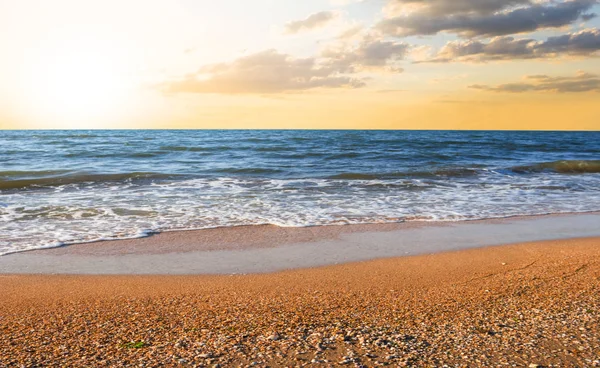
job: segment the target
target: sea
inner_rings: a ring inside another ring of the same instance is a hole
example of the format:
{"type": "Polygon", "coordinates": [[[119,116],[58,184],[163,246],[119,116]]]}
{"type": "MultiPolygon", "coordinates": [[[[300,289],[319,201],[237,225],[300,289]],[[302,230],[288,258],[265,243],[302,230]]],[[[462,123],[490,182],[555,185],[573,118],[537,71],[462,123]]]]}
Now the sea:
{"type": "Polygon", "coordinates": [[[533,215],[600,211],[600,132],[408,131],[212,130],[150,130],[30,131],[0,131],[0,255],[29,250],[104,240],[136,238],[167,231],[268,224],[289,227],[418,221],[459,221],[533,215]]]}

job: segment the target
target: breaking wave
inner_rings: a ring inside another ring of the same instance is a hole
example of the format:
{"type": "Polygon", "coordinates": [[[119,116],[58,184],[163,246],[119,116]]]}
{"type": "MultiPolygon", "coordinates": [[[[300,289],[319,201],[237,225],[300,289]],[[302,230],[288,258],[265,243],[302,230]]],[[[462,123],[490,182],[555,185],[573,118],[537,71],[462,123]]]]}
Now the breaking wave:
{"type": "Polygon", "coordinates": [[[552,172],[562,174],[587,174],[591,173],[593,174],[600,173],[600,160],[561,160],[559,161],[547,162],[530,165],[528,165],[513,167],[512,170],[517,173],[529,173],[552,172]]]}

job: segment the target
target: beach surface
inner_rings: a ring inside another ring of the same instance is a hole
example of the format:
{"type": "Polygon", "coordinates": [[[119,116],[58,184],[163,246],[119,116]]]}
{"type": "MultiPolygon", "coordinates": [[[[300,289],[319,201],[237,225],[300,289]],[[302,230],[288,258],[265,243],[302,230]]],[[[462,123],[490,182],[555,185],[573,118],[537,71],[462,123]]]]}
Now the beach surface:
{"type": "Polygon", "coordinates": [[[526,243],[403,257],[267,274],[183,276],[0,275],[0,366],[249,366],[444,366],[591,367],[600,366],[600,237],[526,243]]]}
{"type": "Polygon", "coordinates": [[[434,253],[523,242],[588,237],[600,237],[600,214],[596,213],[521,217],[489,220],[452,222],[410,222],[391,224],[304,227],[244,226],[188,231],[166,232],[145,238],[82,244],[24,252],[0,256],[0,274],[38,274],[159,275],[232,274],[266,273],[395,257],[434,253]]]}

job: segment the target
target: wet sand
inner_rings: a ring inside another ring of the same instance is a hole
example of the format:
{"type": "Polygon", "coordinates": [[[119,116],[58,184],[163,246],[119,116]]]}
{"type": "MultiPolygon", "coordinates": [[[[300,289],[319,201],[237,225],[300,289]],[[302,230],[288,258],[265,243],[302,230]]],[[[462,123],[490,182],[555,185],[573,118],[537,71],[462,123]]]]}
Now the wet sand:
{"type": "Polygon", "coordinates": [[[517,366],[600,367],[600,238],[583,239],[546,241],[405,257],[267,274],[227,276],[160,276],[0,275],[0,366],[248,366],[415,366],[517,366]]]}
{"type": "Polygon", "coordinates": [[[385,258],[442,252],[522,242],[600,236],[600,213],[539,216],[479,221],[430,223],[426,222],[411,222],[396,224],[386,224],[285,228],[274,226],[250,226],[191,231],[167,232],[146,238],[73,245],[58,248],[18,253],[0,257],[0,274],[139,274],[163,274],[167,275],[268,273],[286,270],[315,267],[385,258]]]}

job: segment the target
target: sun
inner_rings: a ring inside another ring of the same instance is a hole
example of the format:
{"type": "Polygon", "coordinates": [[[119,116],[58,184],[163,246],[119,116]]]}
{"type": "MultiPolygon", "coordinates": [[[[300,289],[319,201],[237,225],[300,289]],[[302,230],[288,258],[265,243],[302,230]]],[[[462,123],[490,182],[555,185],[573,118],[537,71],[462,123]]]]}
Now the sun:
{"type": "Polygon", "coordinates": [[[38,80],[37,91],[34,95],[45,108],[59,115],[86,116],[84,115],[103,113],[115,107],[118,103],[122,87],[116,70],[107,57],[88,52],[74,51],[58,56],[44,68],[38,80]]]}
{"type": "Polygon", "coordinates": [[[118,50],[105,44],[95,43],[79,43],[52,47],[41,50],[37,57],[32,60],[28,60],[27,76],[24,88],[26,104],[29,112],[39,116],[43,119],[58,121],[63,125],[70,126],[87,125],[92,121],[100,121],[117,116],[126,106],[126,102],[131,86],[120,62],[121,58],[118,50]]]}

